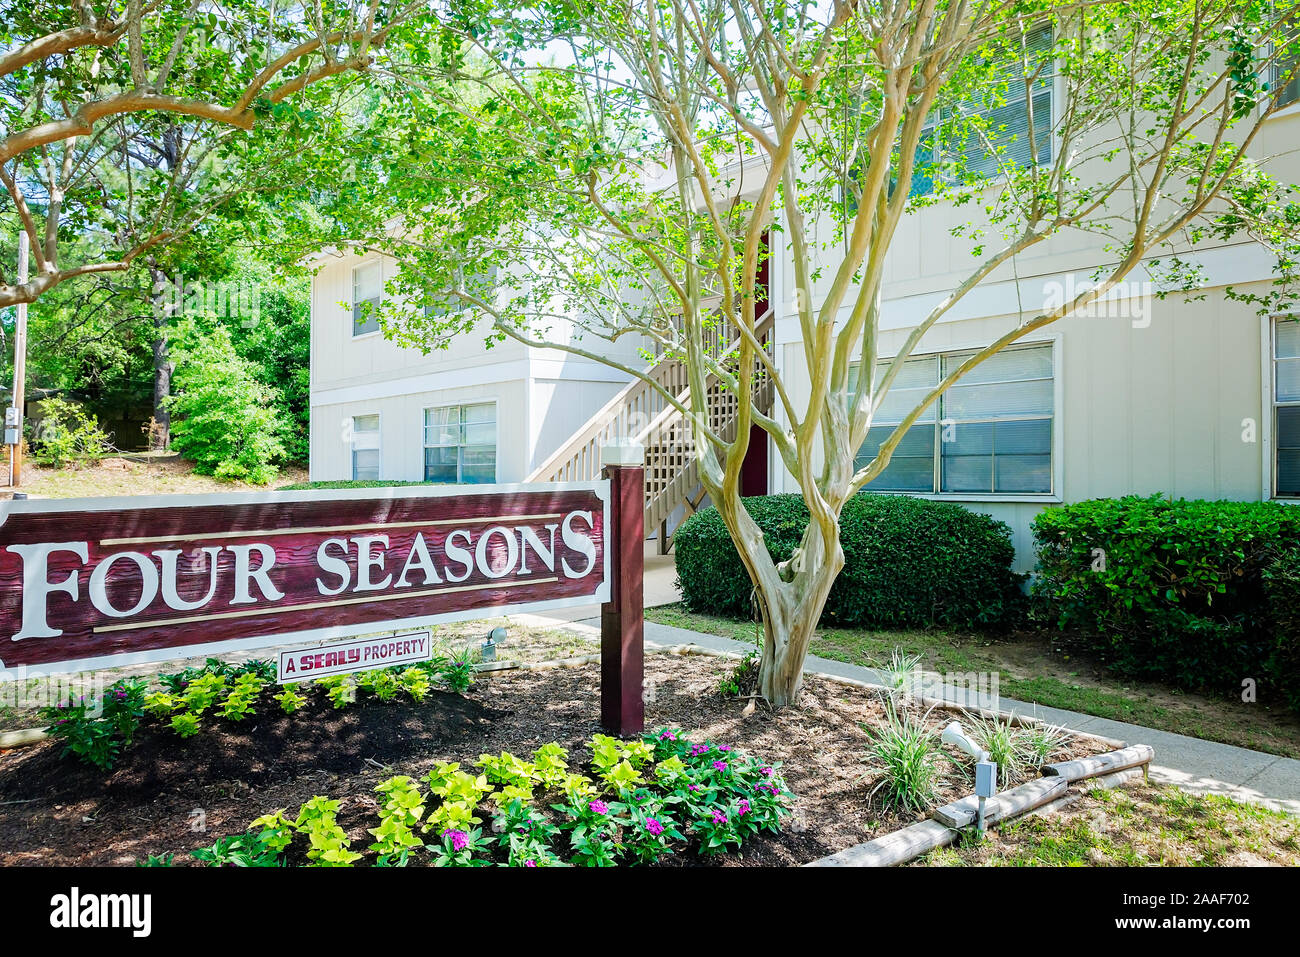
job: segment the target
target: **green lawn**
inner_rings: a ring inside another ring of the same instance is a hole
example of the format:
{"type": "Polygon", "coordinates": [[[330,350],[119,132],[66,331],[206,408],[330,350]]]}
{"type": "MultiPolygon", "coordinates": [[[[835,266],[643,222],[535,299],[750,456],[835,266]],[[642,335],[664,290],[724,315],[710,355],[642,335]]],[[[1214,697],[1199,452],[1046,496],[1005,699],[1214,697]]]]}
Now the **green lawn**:
{"type": "MultiPolygon", "coordinates": [[[[924,669],[933,672],[999,672],[999,694],[1010,698],[1117,720],[1290,757],[1300,757],[1300,721],[1289,709],[1189,693],[1160,683],[1135,681],[1112,676],[1058,643],[1055,632],[1032,633],[1005,639],[947,631],[875,631],[831,628],[819,633],[810,647],[813,655],[877,669],[888,665],[895,651],[921,657],[924,669]]],[[[678,604],[647,609],[648,620],[753,643],[756,635],[754,623],[691,613],[678,604]]]]}
{"type": "Polygon", "coordinates": [[[927,854],[913,863],[919,866],[1169,866],[1300,865],[1300,819],[1275,811],[1213,795],[1195,796],[1173,787],[1130,786],[1116,790],[1094,790],[1060,813],[1028,816],[990,830],[983,842],[972,840],[927,854]]]}

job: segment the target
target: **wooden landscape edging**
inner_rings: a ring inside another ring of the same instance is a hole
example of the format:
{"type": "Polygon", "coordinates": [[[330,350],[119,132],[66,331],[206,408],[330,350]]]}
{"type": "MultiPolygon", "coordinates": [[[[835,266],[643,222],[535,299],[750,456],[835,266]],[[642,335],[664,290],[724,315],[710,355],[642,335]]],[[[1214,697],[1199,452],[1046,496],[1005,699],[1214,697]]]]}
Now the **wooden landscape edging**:
{"type": "MultiPolygon", "coordinates": [[[[1096,788],[1109,789],[1122,785],[1142,775],[1154,756],[1154,750],[1144,744],[1089,758],[1052,765],[1058,772],[1025,783],[988,799],[986,806],[986,820],[989,825],[1039,811],[1066,807],[1081,795],[1068,789],[1079,781],[1092,779],[1096,788]]],[[[974,818],[973,810],[968,818],[966,811],[978,808],[978,799],[972,795],[936,810],[932,818],[808,863],[804,867],[877,867],[902,865],[927,852],[952,843],[961,835],[960,823],[948,824],[944,820],[970,823],[974,818]]]]}

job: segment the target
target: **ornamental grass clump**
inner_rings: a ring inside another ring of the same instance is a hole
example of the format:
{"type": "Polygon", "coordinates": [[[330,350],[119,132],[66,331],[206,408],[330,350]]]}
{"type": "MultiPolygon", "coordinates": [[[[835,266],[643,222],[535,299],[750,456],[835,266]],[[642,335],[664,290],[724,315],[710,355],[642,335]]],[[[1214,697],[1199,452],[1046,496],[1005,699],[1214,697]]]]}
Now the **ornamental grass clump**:
{"type": "Polygon", "coordinates": [[[875,728],[863,725],[870,737],[868,761],[881,776],[870,794],[880,796],[881,802],[886,808],[905,814],[919,814],[937,802],[937,783],[941,775],[940,761],[944,759],[938,733],[927,727],[924,720],[906,712],[900,713],[891,705],[886,708],[886,721],[883,727],[875,728]]]}
{"type": "Polygon", "coordinates": [[[1023,753],[1029,765],[1039,769],[1050,762],[1065,751],[1070,735],[1062,727],[1047,724],[1022,728],[1023,753]]]}
{"type": "Polygon", "coordinates": [[[1022,728],[1012,723],[1012,719],[998,716],[980,717],[967,714],[966,718],[973,738],[988,754],[990,760],[997,764],[1000,787],[1005,789],[1016,778],[1022,774],[1027,764],[1026,737],[1022,728]]]}

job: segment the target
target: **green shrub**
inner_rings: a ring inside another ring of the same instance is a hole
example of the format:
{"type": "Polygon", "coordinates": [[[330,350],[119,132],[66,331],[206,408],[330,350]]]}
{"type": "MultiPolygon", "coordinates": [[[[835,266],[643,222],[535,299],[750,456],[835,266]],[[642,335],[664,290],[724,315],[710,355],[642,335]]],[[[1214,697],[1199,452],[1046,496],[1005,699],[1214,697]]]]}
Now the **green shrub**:
{"type": "Polygon", "coordinates": [[[88,413],[75,403],[57,398],[50,398],[41,402],[40,417],[32,436],[32,457],[40,465],[59,469],[70,463],[99,461],[113,450],[110,437],[100,426],[95,416],[88,413]]]}
{"type": "Polygon", "coordinates": [[[277,394],[257,380],[257,367],[237,354],[228,331],[219,325],[208,329],[191,319],[180,324],[173,353],[177,363],[174,381],[176,393],[168,402],[173,415],[172,444],[176,450],[196,463],[195,472],[264,485],[278,474],[278,463],[287,453],[282,441],[288,425],[276,404],[277,394]]]}
{"type": "Polygon", "coordinates": [[[1268,672],[1291,708],[1300,712],[1300,546],[1293,546],[1280,552],[1263,571],[1263,584],[1268,629],[1272,637],[1268,672]]]}
{"type": "MultiPolygon", "coordinates": [[[[938,625],[969,627],[1005,624],[1024,606],[1019,586],[1022,578],[1010,571],[1015,552],[1007,525],[955,504],[911,497],[860,494],[847,501],[841,516],[841,539],[846,565],[832,588],[823,615],[823,622],[862,627],[901,627],[938,625]]],[[[685,605],[693,611],[739,617],[751,615],[751,584],[718,511],[710,506],[687,519],[675,535],[676,567],[685,605]]],[[[788,560],[810,518],[807,507],[799,495],[784,494],[747,498],[744,505],[764,533],[765,545],[775,561],[788,560]]]]}
{"type": "Polygon", "coordinates": [[[1044,510],[1033,523],[1040,570],[1033,592],[1042,599],[1041,611],[1063,627],[1076,627],[1112,667],[1123,673],[1172,680],[1187,687],[1239,691],[1243,678],[1261,679],[1275,689],[1288,680],[1295,695],[1296,598],[1300,596],[1295,557],[1300,538],[1300,510],[1280,503],[1171,500],[1159,496],[1100,499],[1044,510]]]}

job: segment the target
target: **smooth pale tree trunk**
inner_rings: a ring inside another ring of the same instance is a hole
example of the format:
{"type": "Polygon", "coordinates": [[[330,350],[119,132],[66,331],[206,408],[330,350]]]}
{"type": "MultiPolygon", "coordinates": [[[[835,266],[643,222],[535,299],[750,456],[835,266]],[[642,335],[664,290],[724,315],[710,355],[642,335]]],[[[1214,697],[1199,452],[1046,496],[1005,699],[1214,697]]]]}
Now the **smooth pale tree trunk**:
{"type": "Polygon", "coordinates": [[[759,529],[737,500],[731,506],[720,510],[750,576],[763,617],[764,646],[759,669],[759,692],[775,708],[795,702],[802,687],[804,663],[832,586],[845,562],[836,523],[828,536],[816,521],[811,521],[795,555],[780,567],[773,564],[759,529]]]}

